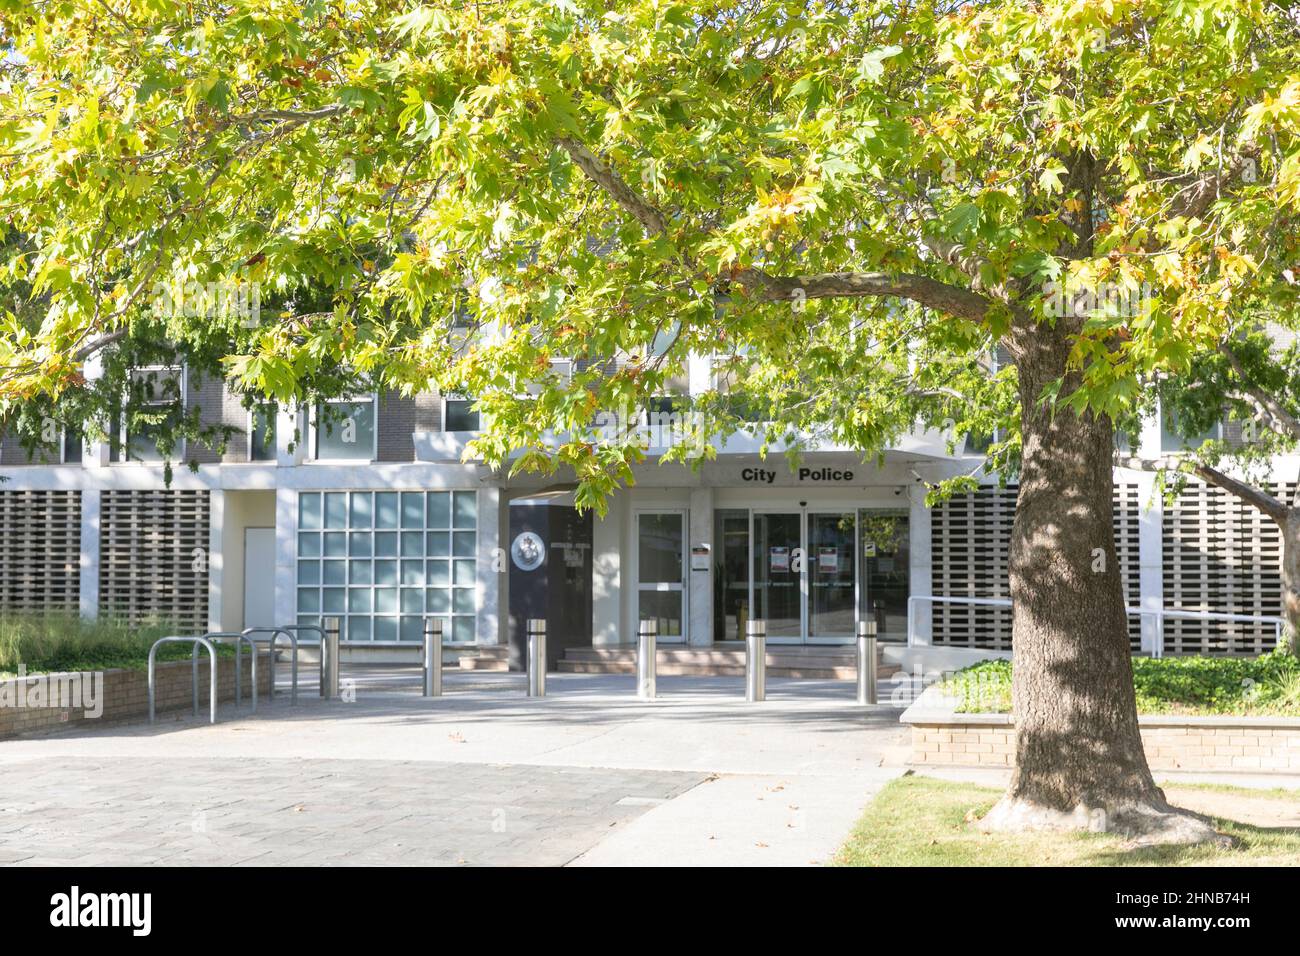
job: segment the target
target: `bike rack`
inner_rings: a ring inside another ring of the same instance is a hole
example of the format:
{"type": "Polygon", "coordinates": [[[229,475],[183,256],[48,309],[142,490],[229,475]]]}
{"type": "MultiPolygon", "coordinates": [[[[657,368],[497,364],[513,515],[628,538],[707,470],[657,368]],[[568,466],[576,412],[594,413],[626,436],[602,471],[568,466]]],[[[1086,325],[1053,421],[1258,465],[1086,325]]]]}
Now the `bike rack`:
{"type": "Polygon", "coordinates": [[[268,642],[270,653],[270,683],[269,700],[273,702],[276,683],[275,676],[276,665],[275,652],[275,646],[277,638],[282,635],[291,641],[291,704],[296,705],[298,693],[298,639],[288,628],[272,627],[249,627],[241,633],[246,636],[256,633],[268,633],[272,635],[268,642]]]}
{"type": "Polygon", "coordinates": [[[214,643],[234,641],[236,650],[235,689],[235,706],[239,706],[242,700],[242,645],[247,642],[252,656],[251,672],[252,676],[251,706],[252,712],[256,713],[258,697],[257,660],[257,645],[251,638],[240,632],[209,632],[203,636],[214,643]]]}
{"type": "Polygon", "coordinates": [[[210,724],[216,724],[218,689],[218,674],[216,650],[212,642],[203,637],[168,636],[158,639],[151,647],[148,658],[148,714],[150,724],[155,722],[156,670],[156,652],[160,645],[171,643],[192,643],[192,678],[193,716],[198,717],[198,653],[200,646],[206,648],[210,657],[210,724]]]}
{"type": "Polygon", "coordinates": [[[287,625],[278,629],[282,631],[291,632],[306,630],[311,630],[316,631],[319,635],[320,666],[323,668],[324,663],[326,635],[323,626],[304,624],[302,625],[287,625]]]}

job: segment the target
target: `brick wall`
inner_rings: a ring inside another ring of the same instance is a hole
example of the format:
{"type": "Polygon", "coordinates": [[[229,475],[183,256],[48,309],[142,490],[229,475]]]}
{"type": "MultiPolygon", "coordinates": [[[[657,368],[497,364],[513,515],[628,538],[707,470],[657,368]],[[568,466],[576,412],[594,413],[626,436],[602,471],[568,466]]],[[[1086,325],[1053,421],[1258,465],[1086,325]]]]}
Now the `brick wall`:
{"type": "MultiPolygon", "coordinates": [[[[111,669],[103,672],[103,685],[99,697],[103,710],[100,718],[87,717],[81,708],[14,706],[19,679],[4,681],[2,700],[8,701],[8,706],[0,706],[0,739],[22,734],[55,731],[83,722],[90,726],[109,721],[146,720],[148,712],[148,683],[146,670],[111,669]]],[[[162,662],[157,665],[156,711],[160,714],[170,711],[189,710],[192,705],[191,663],[187,660],[162,662]]],[[[235,687],[235,658],[222,656],[218,661],[218,701],[233,702],[235,687]]],[[[206,719],[209,696],[209,665],[206,652],[201,650],[199,669],[200,714],[206,719]]],[[[269,655],[261,651],[258,662],[259,708],[266,703],[270,685],[269,655]]],[[[242,683],[243,699],[241,713],[248,713],[252,685],[250,656],[244,654],[242,683]]],[[[89,680],[89,673],[82,675],[83,680],[89,680]]]]}
{"type": "MultiPolygon", "coordinates": [[[[1140,730],[1150,768],[1157,771],[1190,771],[1237,772],[1300,771],[1300,718],[1210,717],[1140,717],[1140,730]]],[[[947,717],[904,716],[904,722],[912,724],[912,764],[934,766],[968,766],[1008,768],[1014,765],[1014,728],[1008,715],[953,715],[947,717]]]]}
{"type": "Polygon", "coordinates": [[[441,430],[441,398],[428,392],[405,398],[392,390],[381,395],[378,407],[377,461],[413,461],[415,457],[413,432],[428,432],[441,430]]]}

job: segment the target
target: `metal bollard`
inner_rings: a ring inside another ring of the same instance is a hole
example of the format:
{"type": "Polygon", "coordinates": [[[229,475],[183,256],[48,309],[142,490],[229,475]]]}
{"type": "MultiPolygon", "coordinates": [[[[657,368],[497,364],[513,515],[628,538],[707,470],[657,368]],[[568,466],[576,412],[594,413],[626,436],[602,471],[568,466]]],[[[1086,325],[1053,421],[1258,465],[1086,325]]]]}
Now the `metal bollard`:
{"type": "Polygon", "coordinates": [[[765,700],[766,634],[766,621],[761,619],[752,619],[746,623],[746,702],[760,702],[765,700]]]}
{"type": "Polygon", "coordinates": [[[442,686],[442,646],[443,620],[433,617],[426,617],[424,623],[424,635],[423,697],[441,697],[443,693],[442,686]]]}
{"type": "Polygon", "coordinates": [[[546,639],[546,620],[533,618],[526,621],[527,649],[528,697],[544,697],[546,692],[546,674],[547,662],[546,639]]]}
{"type": "Polygon", "coordinates": [[[877,704],[877,660],[876,649],[878,626],[876,619],[858,621],[856,644],[857,678],[857,704],[862,705],[877,704]]]}
{"type": "Polygon", "coordinates": [[[325,635],[321,643],[320,684],[320,695],[322,699],[332,700],[340,698],[339,657],[339,645],[341,620],[338,616],[323,617],[323,623],[325,635]]]}
{"type": "Polygon", "coordinates": [[[642,620],[639,625],[637,667],[637,696],[641,699],[652,699],[656,698],[657,654],[657,620],[642,620]]]}

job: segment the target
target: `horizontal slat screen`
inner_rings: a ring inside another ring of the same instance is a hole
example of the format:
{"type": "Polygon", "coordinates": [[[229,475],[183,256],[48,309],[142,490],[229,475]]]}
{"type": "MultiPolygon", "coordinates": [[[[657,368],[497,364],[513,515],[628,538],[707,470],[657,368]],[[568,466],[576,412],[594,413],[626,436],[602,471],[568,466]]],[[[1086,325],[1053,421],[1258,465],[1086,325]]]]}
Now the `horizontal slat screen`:
{"type": "MultiPolygon", "coordinates": [[[[932,510],[932,588],[936,597],[1009,598],[1008,562],[1017,488],[984,488],[972,494],[957,496],[932,510]]],[[[946,604],[936,602],[933,607],[932,642],[937,645],[996,650],[1011,650],[1011,608],[946,604]]],[[[1140,504],[1137,485],[1116,485],[1113,496],[1116,548],[1127,605],[1137,606],[1140,589],[1139,524],[1140,504]]],[[[1130,645],[1135,652],[1140,649],[1141,624],[1137,616],[1129,619],[1130,645]]]]}
{"type": "Polygon", "coordinates": [[[0,609],[7,611],[40,612],[53,611],[76,613],[79,607],[80,566],[81,495],[76,491],[0,491],[0,609]]]}
{"type": "MultiPolygon", "coordinates": [[[[1281,612],[1281,542],[1279,529],[1270,518],[1218,487],[1190,483],[1164,512],[1163,537],[1164,605],[1171,609],[1250,615],[1279,616],[1281,612]]],[[[1275,626],[1267,623],[1165,619],[1164,654],[1211,654],[1256,655],[1275,647],[1275,626]]],[[[1268,492],[1289,502],[1295,499],[1296,484],[1266,486],[1268,492]]]]}
{"type": "Polygon", "coordinates": [[[136,624],[157,621],[171,623],[190,633],[203,633],[208,627],[209,495],[207,491],[150,490],[146,491],[106,491],[102,492],[100,588],[100,612],[136,624]]]}

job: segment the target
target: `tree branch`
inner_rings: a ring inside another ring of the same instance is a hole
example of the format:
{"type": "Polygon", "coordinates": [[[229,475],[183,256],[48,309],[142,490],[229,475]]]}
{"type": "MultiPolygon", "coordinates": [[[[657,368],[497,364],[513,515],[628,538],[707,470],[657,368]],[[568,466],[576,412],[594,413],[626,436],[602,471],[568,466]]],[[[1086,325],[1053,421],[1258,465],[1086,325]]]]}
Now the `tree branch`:
{"type": "Polygon", "coordinates": [[[1274,423],[1296,440],[1300,440],[1300,421],[1293,415],[1272,395],[1265,390],[1252,383],[1244,365],[1226,341],[1219,344],[1218,350],[1227,360],[1240,381],[1244,391],[1268,413],[1274,423]]]}
{"type": "MultiPolygon", "coordinates": [[[[905,298],[931,309],[982,323],[993,301],[975,292],[918,274],[901,274],[840,272],[793,276],[773,276],[753,267],[739,271],[732,279],[742,285],[758,287],[767,301],[791,301],[821,298],[888,297],[905,298]]],[[[574,138],[566,136],[557,140],[584,174],[607,193],[617,205],[643,225],[649,235],[661,235],[667,232],[667,220],[661,211],[638,193],[615,171],[574,138]]]]}
{"type": "Polygon", "coordinates": [[[969,290],[922,275],[906,273],[901,274],[840,272],[792,276],[771,276],[761,270],[750,268],[737,273],[736,282],[761,287],[765,299],[772,301],[791,301],[821,298],[892,297],[904,298],[931,309],[977,322],[983,322],[989,309],[993,304],[992,300],[969,290]]]}
{"type": "Polygon", "coordinates": [[[1265,492],[1207,465],[1180,457],[1167,457],[1155,459],[1116,456],[1116,464],[1122,467],[1149,472],[1176,472],[1193,475],[1232,494],[1279,523],[1285,520],[1288,509],[1286,505],[1265,492]]]}
{"type": "Polygon", "coordinates": [[[610,167],[581,143],[571,137],[560,137],[557,141],[586,176],[607,192],[621,208],[642,224],[650,235],[657,236],[667,232],[667,220],[658,209],[634,190],[610,167]]]}
{"type": "Polygon", "coordinates": [[[1171,216],[1180,216],[1188,218],[1200,218],[1220,195],[1224,184],[1238,175],[1245,169],[1249,157],[1235,156],[1224,165],[1219,167],[1215,171],[1199,177],[1176,193],[1171,209],[1171,216]]]}

